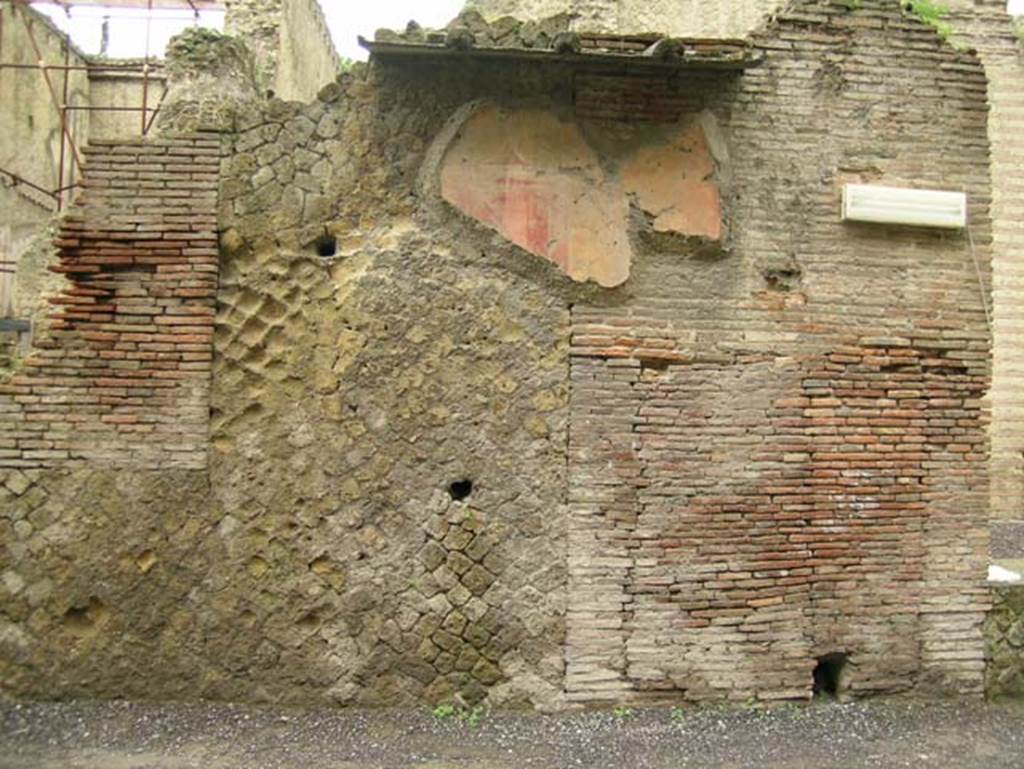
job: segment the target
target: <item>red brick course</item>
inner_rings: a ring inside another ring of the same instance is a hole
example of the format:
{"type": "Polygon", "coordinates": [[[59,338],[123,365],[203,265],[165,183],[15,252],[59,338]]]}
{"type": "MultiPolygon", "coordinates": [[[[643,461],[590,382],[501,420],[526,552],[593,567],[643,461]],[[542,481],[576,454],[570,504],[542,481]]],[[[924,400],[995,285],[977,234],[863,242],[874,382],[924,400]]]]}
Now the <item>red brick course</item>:
{"type": "MultiPolygon", "coordinates": [[[[765,35],[766,63],[742,77],[724,129],[732,143],[734,197],[724,192],[734,240],[717,261],[662,254],[635,269],[627,302],[579,302],[572,308],[569,569],[566,688],[573,702],[783,699],[810,697],[816,660],[836,652],[850,655],[847,689],[859,695],[917,690],[980,692],[985,665],[981,628],[990,597],[984,582],[988,551],[988,405],[990,338],[983,301],[988,301],[991,253],[985,77],[977,58],[954,50],[895,5],[869,1],[852,13],[830,4],[803,4],[765,35]],[[907,229],[846,226],[838,218],[840,185],[869,178],[888,185],[964,189],[970,198],[973,241],[907,229]],[[781,285],[775,275],[789,271],[792,285],[781,285]]],[[[693,77],[679,90],[700,103],[700,81],[693,77]]]]}
{"type": "Polygon", "coordinates": [[[220,156],[219,137],[185,136],[149,141],[97,142],[87,150],[84,190],[62,223],[56,242],[60,261],[50,269],[68,276],[68,288],[49,300],[54,307],[49,331],[20,371],[0,387],[0,467],[41,468],[98,460],[109,466],[202,468],[206,466],[209,384],[218,269],[217,224],[217,184],[220,156]]]}

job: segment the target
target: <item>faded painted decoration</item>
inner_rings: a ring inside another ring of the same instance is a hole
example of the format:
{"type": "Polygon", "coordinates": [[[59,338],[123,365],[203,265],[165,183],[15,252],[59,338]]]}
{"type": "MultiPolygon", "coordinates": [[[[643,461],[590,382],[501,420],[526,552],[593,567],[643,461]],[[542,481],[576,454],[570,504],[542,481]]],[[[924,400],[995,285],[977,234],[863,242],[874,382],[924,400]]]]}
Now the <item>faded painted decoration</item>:
{"type": "Polygon", "coordinates": [[[441,172],[441,193],[446,201],[535,255],[551,260],[575,281],[593,281],[604,287],[615,287],[628,280],[634,249],[634,212],[645,220],[640,226],[654,231],[717,241],[722,235],[720,196],[714,179],[715,164],[701,125],[690,121],[673,127],[629,131],[628,140],[545,108],[505,109],[488,104],[468,117],[444,156],[441,172]],[[594,144],[605,148],[600,155],[594,144]],[[587,141],[596,133],[599,141],[587,141]]]}

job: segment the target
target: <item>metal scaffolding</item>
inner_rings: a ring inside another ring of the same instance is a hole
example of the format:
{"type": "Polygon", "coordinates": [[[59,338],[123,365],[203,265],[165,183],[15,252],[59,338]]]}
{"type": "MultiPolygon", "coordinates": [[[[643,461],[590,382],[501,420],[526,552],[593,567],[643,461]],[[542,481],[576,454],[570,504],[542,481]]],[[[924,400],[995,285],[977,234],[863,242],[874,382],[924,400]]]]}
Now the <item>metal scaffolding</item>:
{"type": "Polygon", "coordinates": [[[46,180],[30,180],[0,166],[0,176],[7,178],[11,186],[23,185],[51,199],[57,212],[66,205],[67,194],[77,186],[82,172],[82,159],[80,143],[69,127],[69,115],[76,111],[101,112],[138,112],[140,134],[144,136],[151,130],[167,92],[166,85],[158,99],[151,99],[150,89],[152,76],[163,65],[153,59],[150,48],[150,36],[154,10],[172,10],[191,11],[197,23],[201,11],[225,9],[224,0],[44,0],[0,0],[0,70],[34,70],[39,72],[59,117],[61,141],[55,181],[49,185],[46,180]],[[71,42],[70,27],[72,8],[84,6],[123,9],[133,8],[145,11],[146,28],[144,57],[140,62],[106,63],[81,56],[86,64],[71,64],[71,57],[74,47],[71,42]],[[70,74],[77,71],[89,73],[120,72],[141,75],[142,85],[140,106],[123,106],[77,105],[69,103],[70,74]],[[69,21],[62,35],[62,64],[46,63],[34,30],[28,7],[40,4],[61,6],[69,21]],[[27,64],[4,61],[3,46],[4,24],[21,22],[36,58],[36,64],[27,64]],[[70,169],[65,170],[70,157],[70,169]]]}

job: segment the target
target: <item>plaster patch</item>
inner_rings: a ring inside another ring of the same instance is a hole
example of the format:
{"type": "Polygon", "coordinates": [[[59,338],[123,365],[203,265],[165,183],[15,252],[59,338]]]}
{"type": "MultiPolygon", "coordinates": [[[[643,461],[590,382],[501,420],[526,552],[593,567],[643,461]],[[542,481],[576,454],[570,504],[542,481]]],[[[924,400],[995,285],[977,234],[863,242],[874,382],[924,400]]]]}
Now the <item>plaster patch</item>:
{"type": "Polygon", "coordinates": [[[707,141],[700,125],[695,124],[681,131],[665,143],[653,144],[643,147],[627,160],[622,169],[622,182],[627,192],[633,194],[639,206],[653,217],[653,226],[657,232],[670,232],[718,240],[721,236],[721,207],[718,189],[713,179],[715,164],[707,141]]]}
{"type": "Polygon", "coordinates": [[[605,287],[620,285],[628,278],[631,253],[627,231],[628,206],[621,185],[605,176],[595,152],[588,146],[575,123],[561,120],[550,112],[542,109],[503,110],[489,104],[470,117],[442,160],[441,191],[443,198],[466,214],[499,231],[504,237],[534,254],[554,262],[573,279],[581,282],[592,280],[605,287]]]}
{"type": "Polygon", "coordinates": [[[634,250],[630,238],[629,210],[631,201],[650,216],[652,227],[659,232],[717,240],[722,237],[722,213],[713,153],[700,122],[679,126],[669,133],[638,128],[632,141],[615,141],[604,135],[596,141],[603,148],[600,153],[587,141],[577,122],[542,108],[505,109],[485,103],[464,119],[460,131],[452,137],[441,162],[440,191],[443,198],[465,214],[490,227],[529,252],[553,262],[577,282],[593,281],[606,288],[620,285],[628,279],[634,250]]]}

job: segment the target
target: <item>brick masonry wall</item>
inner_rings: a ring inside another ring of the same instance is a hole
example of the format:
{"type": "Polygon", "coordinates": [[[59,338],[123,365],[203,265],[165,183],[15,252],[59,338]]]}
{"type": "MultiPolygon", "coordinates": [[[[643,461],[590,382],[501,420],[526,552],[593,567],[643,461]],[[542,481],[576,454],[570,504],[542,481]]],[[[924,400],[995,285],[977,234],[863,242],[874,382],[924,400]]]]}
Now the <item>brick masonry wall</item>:
{"type": "Polygon", "coordinates": [[[570,442],[570,593],[567,620],[567,693],[577,702],[810,697],[815,660],[833,652],[850,655],[846,683],[852,694],[938,689],[980,692],[985,661],[981,628],[987,606],[987,408],[989,338],[982,298],[988,291],[989,238],[985,81],[978,59],[945,46],[932,30],[901,14],[893,3],[866,2],[854,13],[828,3],[800,3],[760,40],[767,52],[766,64],[733,84],[690,77],[671,109],[685,98],[718,114],[729,140],[733,166],[721,174],[732,237],[722,253],[688,255],[655,246],[635,268],[627,299],[576,303],[573,309],[570,442]],[[893,185],[967,190],[982,285],[965,236],[838,223],[841,183],[868,180],[893,185]],[[707,91],[729,92],[732,113],[719,112],[707,91]]]}
{"type": "Polygon", "coordinates": [[[189,136],[141,142],[96,142],[86,152],[88,174],[81,197],[60,224],[59,263],[51,269],[68,277],[67,288],[50,300],[55,309],[49,331],[21,370],[0,387],[0,468],[42,468],[96,462],[109,466],[202,468],[206,464],[209,385],[217,272],[216,204],[220,147],[217,137],[189,136]]]}
{"type": "Polygon", "coordinates": [[[13,366],[17,351],[17,334],[9,332],[0,332],[0,376],[13,366]]]}
{"type": "Polygon", "coordinates": [[[961,9],[953,18],[959,43],[977,48],[988,78],[989,120],[993,190],[993,322],[994,330],[991,440],[992,444],[991,474],[992,478],[991,501],[993,519],[1024,519],[1021,501],[1024,497],[1024,402],[1021,380],[1024,375],[1024,261],[1020,258],[1024,250],[1024,191],[1020,171],[1024,158],[1024,47],[1015,35],[1003,0],[979,0],[970,8],[961,9]]]}

